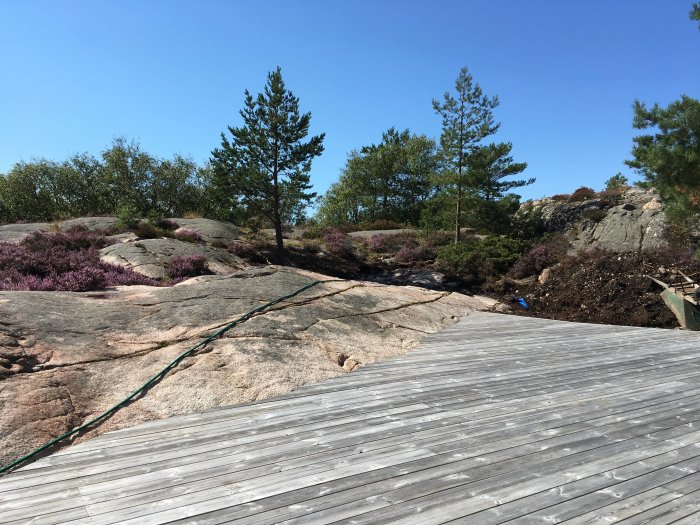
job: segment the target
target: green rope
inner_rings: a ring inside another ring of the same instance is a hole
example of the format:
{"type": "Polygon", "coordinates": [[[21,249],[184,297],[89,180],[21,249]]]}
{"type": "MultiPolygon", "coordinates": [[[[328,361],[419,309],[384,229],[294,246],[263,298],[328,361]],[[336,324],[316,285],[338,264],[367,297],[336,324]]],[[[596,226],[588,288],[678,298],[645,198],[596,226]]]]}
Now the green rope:
{"type": "Polygon", "coordinates": [[[285,300],[293,297],[305,291],[322,283],[337,282],[342,280],[334,279],[335,280],[315,281],[289,294],[285,295],[252,310],[226,325],[194,346],[179,355],[171,362],[145,383],[120,402],[93,419],[52,440],[26,455],[0,468],[0,475],[32,458],[61,441],[105,419],[124,406],[137,396],[162,379],[168,372],[174,368],[184,359],[200,348],[206,345],[213,340],[221,336],[235,326],[246,321],[258,313],[285,300]]]}

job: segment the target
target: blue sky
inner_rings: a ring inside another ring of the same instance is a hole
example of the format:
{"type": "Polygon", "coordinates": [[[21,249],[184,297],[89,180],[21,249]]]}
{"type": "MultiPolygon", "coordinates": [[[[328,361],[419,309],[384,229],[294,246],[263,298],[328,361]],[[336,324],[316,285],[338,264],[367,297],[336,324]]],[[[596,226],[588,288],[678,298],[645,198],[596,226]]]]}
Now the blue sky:
{"type": "Polygon", "coordinates": [[[0,172],[6,172],[17,161],[39,157],[60,160],[77,151],[98,154],[118,135],[139,141],[146,151],[166,158],[177,152],[205,162],[227,125],[238,125],[244,90],[261,91],[267,72],[280,65],[287,85],[300,99],[302,110],[312,112],[312,133],[326,132],[325,153],[314,162],[311,177],[317,191],[322,192],[337,178],[349,151],[379,140],[382,132],[393,125],[438,138],[441,123],[430,102],[450,89],[461,67],[466,65],[487,95],[498,95],[501,102],[494,115],[503,124],[496,140],[512,141],[515,160],[528,162],[527,177],[537,177],[537,183],[520,191],[526,199],[570,191],[583,184],[599,189],[617,171],[633,175],[623,162],[628,157],[635,131],[631,128],[633,100],[668,103],[684,94],[700,99],[700,30],[688,17],[692,0],[559,0],[367,1],[154,1],[72,1],[0,0],[0,172]]]}

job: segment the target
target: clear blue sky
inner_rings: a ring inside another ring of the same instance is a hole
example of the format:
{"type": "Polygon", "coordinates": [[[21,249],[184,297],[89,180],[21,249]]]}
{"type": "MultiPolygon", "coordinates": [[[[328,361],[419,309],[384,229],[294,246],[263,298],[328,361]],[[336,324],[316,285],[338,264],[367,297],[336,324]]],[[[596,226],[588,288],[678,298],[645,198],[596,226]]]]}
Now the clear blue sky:
{"type": "Polygon", "coordinates": [[[383,131],[392,126],[438,137],[441,125],[430,102],[451,88],[460,68],[466,65],[487,94],[500,96],[496,117],[503,125],[496,139],[513,141],[515,159],[528,162],[527,176],[538,178],[534,185],[521,191],[525,198],[568,192],[583,184],[599,189],[607,178],[619,171],[631,175],[625,164],[636,131],[631,128],[633,99],[666,104],[684,94],[700,99],[700,30],[688,17],[692,0],[606,0],[320,1],[158,1],[152,0],[72,1],[0,0],[0,172],[7,172],[15,162],[38,157],[60,160],[83,150],[97,155],[118,135],[139,141],[146,151],[166,158],[178,152],[203,163],[227,125],[238,125],[244,90],[261,91],[267,72],[280,65],[287,85],[300,99],[303,111],[312,111],[312,132],[326,132],[325,153],[313,163],[312,182],[320,193],[336,180],[350,150],[379,140],[383,131]]]}

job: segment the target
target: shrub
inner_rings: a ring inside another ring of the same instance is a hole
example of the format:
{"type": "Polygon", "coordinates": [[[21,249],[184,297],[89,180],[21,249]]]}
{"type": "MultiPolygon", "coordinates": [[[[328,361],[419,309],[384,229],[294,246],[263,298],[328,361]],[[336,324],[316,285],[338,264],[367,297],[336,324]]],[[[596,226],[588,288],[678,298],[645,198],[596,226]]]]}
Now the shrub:
{"type": "Polygon", "coordinates": [[[65,232],[50,233],[44,232],[35,232],[24,238],[19,244],[31,251],[37,252],[46,250],[56,247],[71,251],[93,248],[101,248],[107,246],[109,242],[104,233],[91,231],[83,226],[75,226],[65,232]]]}
{"type": "Polygon", "coordinates": [[[591,199],[596,196],[596,192],[592,189],[588,187],[582,186],[575,190],[573,194],[569,198],[569,202],[579,202],[591,199]]]}
{"type": "Polygon", "coordinates": [[[607,214],[604,210],[597,208],[591,208],[583,211],[581,216],[594,222],[599,222],[607,216],[607,214]]]}
{"type": "Polygon", "coordinates": [[[316,225],[312,225],[304,229],[301,235],[301,239],[321,239],[325,234],[327,229],[328,228],[316,225]]]}
{"type": "Polygon", "coordinates": [[[605,186],[605,191],[622,191],[626,190],[629,186],[629,182],[627,178],[619,172],[617,174],[611,177],[606,181],[605,186]]]}
{"type": "Polygon", "coordinates": [[[543,242],[536,245],[528,252],[519,258],[510,271],[509,276],[516,278],[521,278],[533,275],[537,275],[545,269],[559,262],[566,256],[569,244],[565,237],[560,234],[553,234],[543,242]]]}
{"type": "Polygon", "coordinates": [[[440,249],[436,260],[436,268],[451,276],[460,278],[472,283],[480,283],[499,276],[505,274],[521,255],[530,246],[530,242],[506,237],[488,237],[484,239],[471,239],[465,242],[449,245],[440,249]]]}
{"type": "Polygon", "coordinates": [[[603,205],[603,206],[607,207],[611,207],[619,204],[622,198],[623,191],[619,190],[606,190],[598,193],[598,197],[603,205]]]}
{"type": "Polygon", "coordinates": [[[234,241],[227,246],[227,250],[231,253],[237,256],[245,259],[249,259],[258,258],[260,254],[258,252],[252,245],[246,243],[238,242],[234,241]]]}
{"type": "Polygon", "coordinates": [[[18,244],[0,243],[0,290],[31,291],[44,291],[53,290],[77,292],[99,290],[109,286],[133,284],[157,285],[159,283],[132,270],[103,262],[99,258],[98,248],[108,244],[104,235],[79,228],[75,228],[63,233],[36,233],[29,236],[18,244]]]}
{"type": "Polygon", "coordinates": [[[124,228],[132,230],[137,227],[140,221],[140,216],[138,210],[131,206],[122,206],[117,209],[116,213],[117,223],[117,227],[124,228]]]}
{"type": "Polygon", "coordinates": [[[195,255],[173,257],[169,264],[169,274],[172,279],[180,279],[194,277],[211,273],[208,268],[206,258],[202,255],[197,254],[195,255]]]}
{"type": "Polygon", "coordinates": [[[146,222],[140,222],[134,229],[134,234],[143,239],[150,239],[166,237],[172,237],[172,234],[169,232],[146,222]]]}
{"type": "Polygon", "coordinates": [[[331,229],[324,235],[323,240],[329,252],[340,257],[350,257],[353,253],[353,246],[350,237],[345,233],[337,229],[331,229]]]}
{"type": "Polygon", "coordinates": [[[569,201],[571,197],[571,194],[556,194],[551,197],[552,200],[557,201],[569,201]]]}
{"type": "Polygon", "coordinates": [[[435,247],[424,243],[423,243],[415,247],[404,247],[395,254],[395,259],[399,262],[418,262],[431,260],[435,258],[436,252],[435,247]]]}
{"type": "Polygon", "coordinates": [[[318,253],[321,247],[320,245],[320,241],[316,239],[302,239],[301,243],[303,250],[309,253],[318,253]]]}
{"type": "Polygon", "coordinates": [[[425,237],[424,242],[427,246],[435,247],[435,248],[447,245],[454,241],[454,233],[442,231],[432,231],[426,233],[425,237]]]}
{"type": "Polygon", "coordinates": [[[229,247],[226,243],[219,239],[216,239],[211,242],[211,246],[215,248],[223,249],[227,249],[229,247]]]}
{"type": "Polygon", "coordinates": [[[174,232],[175,238],[182,241],[189,242],[197,244],[204,244],[204,239],[200,233],[194,230],[187,228],[180,228],[174,232]]]}
{"type": "Polygon", "coordinates": [[[171,219],[160,219],[153,223],[157,227],[163,230],[169,231],[173,231],[179,228],[179,225],[171,219]]]}
{"type": "Polygon", "coordinates": [[[394,234],[380,234],[374,235],[367,241],[367,245],[370,251],[377,253],[394,254],[404,248],[415,248],[420,244],[417,233],[413,232],[401,232],[394,234]]]}

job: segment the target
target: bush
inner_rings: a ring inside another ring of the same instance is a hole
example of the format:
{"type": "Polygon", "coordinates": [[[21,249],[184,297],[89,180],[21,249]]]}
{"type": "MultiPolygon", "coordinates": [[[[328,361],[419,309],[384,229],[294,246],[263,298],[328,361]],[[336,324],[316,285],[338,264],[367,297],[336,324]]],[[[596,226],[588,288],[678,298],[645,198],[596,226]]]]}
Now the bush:
{"type": "Polygon", "coordinates": [[[447,245],[453,242],[454,238],[454,233],[443,231],[430,231],[425,234],[424,243],[428,246],[436,248],[447,245]]]}
{"type": "Polygon", "coordinates": [[[321,247],[320,245],[320,241],[316,239],[302,239],[301,244],[304,251],[314,254],[319,252],[321,247]]]}
{"type": "Polygon", "coordinates": [[[330,229],[324,236],[323,240],[329,252],[340,257],[344,257],[346,258],[352,256],[353,252],[353,246],[350,237],[345,233],[338,229],[330,229]]]}
{"type": "Polygon", "coordinates": [[[116,213],[117,223],[117,227],[121,228],[125,228],[131,230],[135,229],[138,225],[140,221],[140,217],[139,213],[137,209],[131,206],[122,206],[117,209],[116,213]]]}
{"type": "Polygon", "coordinates": [[[606,181],[605,186],[605,191],[622,191],[626,190],[629,186],[629,182],[627,178],[619,172],[617,174],[611,177],[606,181]]]}
{"type": "Polygon", "coordinates": [[[425,243],[423,243],[415,247],[404,247],[395,254],[396,261],[401,262],[420,262],[434,259],[436,255],[436,251],[434,246],[431,246],[425,243]]]}
{"type": "Polygon", "coordinates": [[[607,214],[604,210],[597,208],[591,208],[583,211],[581,216],[594,222],[599,222],[607,216],[607,214]]]}
{"type": "Polygon", "coordinates": [[[476,284],[498,277],[506,273],[526,249],[530,248],[530,243],[526,241],[504,237],[488,237],[484,239],[471,239],[465,242],[449,245],[440,249],[436,260],[437,269],[451,276],[460,278],[468,282],[476,284]]]}
{"type": "Polygon", "coordinates": [[[305,228],[301,235],[301,239],[318,239],[322,238],[325,234],[328,228],[322,226],[314,225],[305,228]]]}
{"type": "Polygon", "coordinates": [[[588,187],[583,186],[575,190],[573,194],[568,198],[569,202],[579,202],[595,198],[596,192],[592,189],[588,187]]]}
{"type": "Polygon", "coordinates": [[[394,234],[380,234],[374,235],[367,241],[367,245],[370,251],[377,253],[390,254],[394,254],[405,248],[416,248],[420,243],[417,232],[402,232],[394,234]]]}
{"type": "Polygon", "coordinates": [[[603,205],[603,206],[607,207],[611,207],[619,204],[622,198],[623,190],[606,190],[598,193],[598,197],[603,205]]]}
{"type": "Polygon", "coordinates": [[[551,197],[552,200],[557,201],[569,201],[571,197],[571,194],[556,194],[551,197]]]}
{"type": "Polygon", "coordinates": [[[208,268],[206,258],[202,255],[190,255],[188,256],[181,256],[173,257],[169,264],[169,274],[172,279],[181,279],[195,277],[201,275],[211,274],[208,268]]]}
{"type": "Polygon", "coordinates": [[[63,233],[35,233],[22,240],[19,244],[0,243],[0,290],[29,291],[47,291],[52,290],[77,292],[99,290],[109,286],[136,284],[157,285],[158,282],[126,268],[106,263],[100,260],[98,248],[105,246],[108,242],[104,235],[81,228],[75,228],[63,233]]]}
{"type": "Polygon", "coordinates": [[[140,222],[137,226],[133,231],[135,235],[142,239],[152,239],[166,237],[172,237],[172,234],[168,231],[164,230],[146,222],[140,222]]]}
{"type": "Polygon", "coordinates": [[[179,228],[179,225],[175,222],[169,219],[160,219],[153,223],[158,228],[168,231],[173,231],[179,228]]]}
{"type": "Polygon", "coordinates": [[[560,234],[553,234],[543,242],[536,245],[528,252],[519,258],[510,271],[509,276],[516,278],[521,278],[539,274],[546,268],[551,266],[559,262],[566,256],[569,244],[564,236],[560,234]]]}
{"type": "Polygon", "coordinates": [[[260,255],[256,248],[249,244],[240,242],[236,242],[234,241],[227,246],[227,250],[231,253],[239,257],[246,259],[258,259],[260,255]]]}
{"type": "Polygon", "coordinates": [[[104,233],[91,231],[83,226],[75,226],[65,232],[50,233],[44,232],[35,232],[26,237],[21,241],[20,245],[34,252],[42,251],[57,247],[71,251],[93,248],[102,248],[108,245],[109,241],[104,233]]]}
{"type": "Polygon", "coordinates": [[[205,243],[204,239],[200,233],[194,230],[187,228],[180,228],[174,232],[175,238],[182,241],[198,244],[203,244],[205,243]]]}

